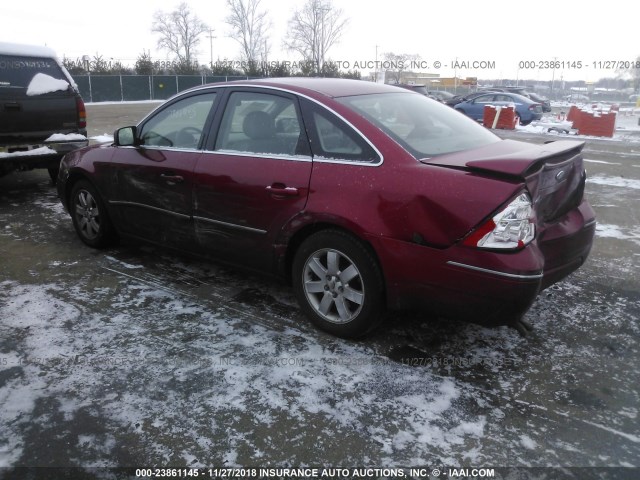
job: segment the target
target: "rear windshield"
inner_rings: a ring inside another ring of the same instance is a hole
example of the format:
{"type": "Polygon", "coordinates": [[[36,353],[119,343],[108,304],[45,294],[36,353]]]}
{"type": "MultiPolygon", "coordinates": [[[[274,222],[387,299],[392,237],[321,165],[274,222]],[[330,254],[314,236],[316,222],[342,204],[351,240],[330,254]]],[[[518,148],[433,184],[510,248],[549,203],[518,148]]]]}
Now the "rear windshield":
{"type": "Polygon", "coordinates": [[[358,112],[381,129],[419,159],[471,149],[500,141],[497,136],[459,112],[447,106],[423,96],[406,93],[390,93],[344,97],[336,99],[358,112]]]}
{"type": "Polygon", "coordinates": [[[49,58],[3,55],[0,54],[0,88],[27,88],[35,76],[39,73],[47,75],[57,80],[61,80],[68,81],[58,63],[53,59],[49,58]]]}

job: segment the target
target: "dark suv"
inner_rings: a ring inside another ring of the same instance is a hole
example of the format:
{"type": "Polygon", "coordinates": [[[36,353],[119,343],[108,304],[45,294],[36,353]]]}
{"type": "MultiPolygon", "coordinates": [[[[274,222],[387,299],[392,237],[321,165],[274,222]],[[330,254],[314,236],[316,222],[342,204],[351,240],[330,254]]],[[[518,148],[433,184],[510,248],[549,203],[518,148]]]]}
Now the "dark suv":
{"type": "Polygon", "coordinates": [[[60,160],[65,153],[87,145],[85,105],[71,77],[57,59],[54,52],[48,48],[0,42],[0,176],[15,170],[29,170],[35,168],[46,168],[54,182],[58,171],[60,160]]]}

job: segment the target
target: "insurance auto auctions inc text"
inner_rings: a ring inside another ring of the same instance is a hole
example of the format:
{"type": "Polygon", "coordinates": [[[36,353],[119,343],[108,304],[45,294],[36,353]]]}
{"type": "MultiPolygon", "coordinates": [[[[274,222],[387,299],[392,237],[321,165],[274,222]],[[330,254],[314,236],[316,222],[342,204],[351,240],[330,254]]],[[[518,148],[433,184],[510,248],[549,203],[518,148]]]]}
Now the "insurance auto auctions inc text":
{"type": "Polygon", "coordinates": [[[495,470],[490,468],[483,469],[469,468],[450,468],[441,470],[436,468],[324,468],[222,468],[220,469],[208,469],[209,476],[216,478],[249,478],[276,479],[294,478],[303,479],[311,478],[328,479],[376,478],[410,478],[414,479],[423,478],[437,478],[442,476],[452,478],[495,478],[495,470]]]}

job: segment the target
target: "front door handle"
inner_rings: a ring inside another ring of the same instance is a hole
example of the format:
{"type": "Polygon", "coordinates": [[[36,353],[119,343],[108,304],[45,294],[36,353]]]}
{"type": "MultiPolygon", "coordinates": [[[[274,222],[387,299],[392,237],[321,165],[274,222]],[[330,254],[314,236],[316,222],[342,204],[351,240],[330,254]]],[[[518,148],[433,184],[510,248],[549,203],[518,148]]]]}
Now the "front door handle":
{"type": "Polygon", "coordinates": [[[299,190],[294,187],[287,187],[283,184],[274,184],[270,186],[267,186],[266,189],[270,194],[274,196],[278,196],[283,197],[281,196],[291,197],[299,195],[299,190]]]}
{"type": "Polygon", "coordinates": [[[169,174],[161,174],[160,177],[165,180],[168,184],[172,185],[177,183],[181,183],[185,180],[184,179],[183,177],[179,175],[169,174]]]}

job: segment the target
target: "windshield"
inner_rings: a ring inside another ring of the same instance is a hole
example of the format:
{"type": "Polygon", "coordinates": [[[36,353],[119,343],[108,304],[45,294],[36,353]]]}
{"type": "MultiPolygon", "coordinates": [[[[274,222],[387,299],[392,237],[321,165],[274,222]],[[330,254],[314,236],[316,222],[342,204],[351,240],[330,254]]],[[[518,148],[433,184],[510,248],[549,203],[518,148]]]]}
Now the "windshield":
{"type": "Polygon", "coordinates": [[[498,137],[459,112],[449,107],[420,95],[400,93],[390,93],[344,97],[337,100],[355,110],[381,129],[419,159],[471,149],[500,141],[498,137]]]}

